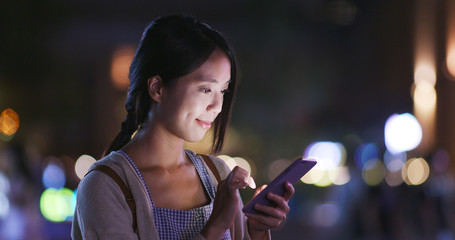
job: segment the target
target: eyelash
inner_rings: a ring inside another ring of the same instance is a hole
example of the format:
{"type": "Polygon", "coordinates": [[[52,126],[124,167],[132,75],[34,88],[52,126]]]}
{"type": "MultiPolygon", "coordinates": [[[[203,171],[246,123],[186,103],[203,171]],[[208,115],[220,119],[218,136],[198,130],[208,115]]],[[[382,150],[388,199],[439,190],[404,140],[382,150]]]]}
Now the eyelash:
{"type": "MultiPolygon", "coordinates": [[[[212,92],[212,90],[207,88],[204,88],[200,90],[204,93],[208,93],[212,92]]],[[[220,92],[223,94],[223,95],[227,93],[228,93],[232,92],[228,89],[225,89],[220,92]]]]}
{"type": "Polygon", "coordinates": [[[225,89],[221,91],[224,96],[224,94],[228,94],[232,91],[228,89],[225,89]]]}

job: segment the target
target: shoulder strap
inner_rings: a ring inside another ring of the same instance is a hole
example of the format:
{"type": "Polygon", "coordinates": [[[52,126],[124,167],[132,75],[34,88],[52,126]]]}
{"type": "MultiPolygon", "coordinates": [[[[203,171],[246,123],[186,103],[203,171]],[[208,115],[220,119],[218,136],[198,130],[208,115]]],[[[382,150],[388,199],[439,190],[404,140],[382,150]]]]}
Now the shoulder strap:
{"type": "Polygon", "coordinates": [[[132,213],[133,219],[133,226],[132,226],[135,232],[137,231],[136,207],[136,205],[132,194],[130,190],[118,174],[111,168],[105,165],[97,165],[90,171],[87,174],[95,170],[102,172],[107,175],[115,181],[122,191],[124,195],[128,205],[132,213]]]}
{"type": "Polygon", "coordinates": [[[219,172],[211,159],[206,155],[202,155],[202,154],[200,155],[206,164],[212,172],[217,180],[219,184],[220,181],[221,183],[221,178],[219,172]]]}

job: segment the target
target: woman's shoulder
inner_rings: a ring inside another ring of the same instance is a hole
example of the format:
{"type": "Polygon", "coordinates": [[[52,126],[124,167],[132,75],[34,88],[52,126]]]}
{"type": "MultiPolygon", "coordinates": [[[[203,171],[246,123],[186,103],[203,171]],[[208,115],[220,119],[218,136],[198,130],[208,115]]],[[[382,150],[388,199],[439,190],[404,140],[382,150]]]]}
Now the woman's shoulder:
{"type": "MultiPolygon", "coordinates": [[[[75,234],[81,234],[91,239],[98,238],[102,235],[109,239],[136,239],[136,236],[131,227],[132,219],[131,211],[125,199],[125,195],[115,180],[107,174],[97,170],[93,170],[97,166],[107,166],[117,173],[125,181],[125,167],[122,161],[122,157],[114,153],[112,153],[107,156],[97,161],[90,167],[89,171],[81,181],[78,186],[76,197],[77,199],[75,219],[73,225],[76,229],[75,234]]],[[[81,239],[76,235],[76,239],[81,239]]]]}
{"type": "Polygon", "coordinates": [[[84,176],[79,184],[79,188],[84,189],[96,189],[103,186],[107,186],[106,183],[111,182],[112,178],[102,172],[97,170],[99,166],[106,166],[113,170],[123,181],[125,178],[125,167],[126,161],[123,160],[119,153],[113,152],[108,155],[97,161],[90,167],[86,175],[84,176]]]}
{"type": "Polygon", "coordinates": [[[100,165],[104,165],[113,168],[117,169],[118,168],[122,168],[127,162],[123,159],[122,155],[118,152],[114,151],[105,156],[101,159],[97,160],[91,167],[90,170],[94,168],[95,166],[100,165]]]}

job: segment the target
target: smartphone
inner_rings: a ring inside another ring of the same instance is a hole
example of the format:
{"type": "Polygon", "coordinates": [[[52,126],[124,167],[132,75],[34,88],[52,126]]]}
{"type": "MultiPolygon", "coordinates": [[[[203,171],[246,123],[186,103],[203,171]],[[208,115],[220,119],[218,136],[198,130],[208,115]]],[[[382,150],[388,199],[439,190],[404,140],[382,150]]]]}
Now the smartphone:
{"type": "Polygon", "coordinates": [[[293,185],[311,169],[315,166],[317,162],[313,159],[299,158],[290,165],[282,172],[263,190],[249,202],[246,204],[242,210],[245,213],[250,213],[255,214],[260,213],[253,208],[256,203],[273,206],[274,202],[268,200],[267,196],[268,192],[272,192],[278,195],[283,195],[284,191],[284,186],[285,182],[289,182],[293,185]]]}

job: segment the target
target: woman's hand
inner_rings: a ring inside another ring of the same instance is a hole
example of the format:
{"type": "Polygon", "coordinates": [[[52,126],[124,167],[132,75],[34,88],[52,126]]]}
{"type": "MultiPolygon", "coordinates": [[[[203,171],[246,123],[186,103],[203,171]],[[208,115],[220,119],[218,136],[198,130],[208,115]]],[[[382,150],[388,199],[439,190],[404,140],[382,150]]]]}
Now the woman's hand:
{"type": "MultiPolygon", "coordinates": [[[[264,214],[245,214],[248,218],[248,225],[250,236],[253,238],[254,235],[263,235],[266,231],[270,229],[277,228],[286,218],[287,213],[289,212],[290,208],[288,204],[289,200],[294,194],[295,190],[292,184],[287,181],[284,185],[284,192],[282,196],[272,193],[268,193],[267,198],[275,203],[275,206],[270,206],[259,204],[255,204],[254,208],[264,214]]],[[[265,185],[255,191],[255,196],[261,191],[265,188],[265,185]]]]}
{"type": "Polygon", "coordinates": [[[252,183],[249,172],[237,166],[231,171],[231,172],[225,180],[221,181],[218,185],[212,213],[207,223],[201,232],[201,234],[207,239],[220,239],[226,230],[231,227],[235,219],[235,215],[238,211],[239,203],[241,200],[237,190],[240,188],[244,188],[252,183]]]}

